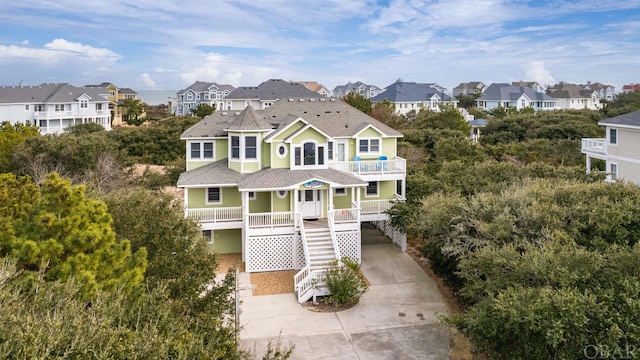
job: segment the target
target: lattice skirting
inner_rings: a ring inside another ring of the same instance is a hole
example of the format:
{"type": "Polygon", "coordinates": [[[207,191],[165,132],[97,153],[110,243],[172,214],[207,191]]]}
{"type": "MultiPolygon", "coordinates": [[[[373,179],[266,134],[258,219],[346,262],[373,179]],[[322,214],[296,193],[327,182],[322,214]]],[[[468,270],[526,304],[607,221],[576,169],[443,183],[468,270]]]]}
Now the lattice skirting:
{"type": "Polygon", "coordinates": [[[353,231],[336,232],[336,238],[340,252],[341,256],[347,256],[361,264],[361,230],[355,230],[353,231]]]}
{"type": "Polygon", "coordinates": [[[304,266],[304,257],[302,245],[299,235],[281,235],[271,236],[251,237],[247,238],[245,267],[247,272],[252,272],[273,271],[298,269],[304,266]]]}
{"type": "Polygon", "coordinates": [[[401,247],[402,251],[406,251],[406,234],[391,225],[391,221],[385,220],[383,221],[376,221],[371,223],[375,226],[388,237],[392,240],[392,242],[396,244],[401,247]]]}

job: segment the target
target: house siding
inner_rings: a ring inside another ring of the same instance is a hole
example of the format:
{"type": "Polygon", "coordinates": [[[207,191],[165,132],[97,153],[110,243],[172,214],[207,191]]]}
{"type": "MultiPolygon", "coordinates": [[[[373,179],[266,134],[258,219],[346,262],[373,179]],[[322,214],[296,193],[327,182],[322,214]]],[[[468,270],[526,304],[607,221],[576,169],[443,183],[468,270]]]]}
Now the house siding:
{"type": "Polygon", "coordinates": [[[214,230],[213,233],[214,243],[209,245],[210,250],[218,254],[238,253],[242,253],[242,236],[241,229],[229,229],[227,230],[214,230]]]}
{"type": "MultiPolygon", "coordinates": [[[[336,196],[334,192],[333,198],[334,206],[335,209],[342,209],[351,208],[351,194],[354,190],[350,188],[346,188],[346,195],[342,196],[336,196]]],[[[334,191],[333,188],[332,191],[334,191]]]]}
{"type": "Polygon", "coordinates": [[[276,193],[272,193],[273,207],[273,211],[276,212],[290,211],[291,209],[291,192],[287,190],[287,194],[285,198],[281,199],[278,197],[276,193]]]}
{"type": "Polygon", "coordinates": [[[299,121],[292,124],[288,128],[277,135],[273,137],[274,142],[278,140],[283,140],[290,136],[292,134],[297,131],[305,125],[302,121],[299,121]]]}
{"type": "Polygon", "coordinates": [[[281,142],[273,142],[272,145],[273,153],[271,157],[272,159],[271,166],[274,168],[290,168],[290,148],[289,144],[281,142]],[[286,157],[280,158],[277,153],[277,149],[280,144],[284,144],[287,149],[286,157]]]}
{"type": "Polygon", "coordinates": [[[249,213],[260,213],[271,212],[270,200],[271,196],[271,192],[256,192],[256,200],[249,200],[249,213]]]}
{"type": "Polygon", "coordinates": [[[319,143],[327,143],[327,138],[316,130],[312,128],[309,128],[294,136],[291,140],[292,144],[298,145],[303,142],[312,141],[316,141],[319,143]]]}
{"type": "MultiPolygon", "coordinates": [[[[396,191],[396,180],[390,181],[379,181],[378,196],[363,196],[362,200],[375,200],[390,199],[394,199],[396,191]]],[[[364,189],[363,194],[367,192],[364,189]]]]}
{"type": "Polygon", "coordinates": [[[262,164],[262,168],[269,167],[271,166],[271,145],[262,141],[261,152],[262,164]]]}
{"type": "Polygon", "coordinates": [[[618,167],[618,171],[617,175],[619,179],[626,181],[632,182],[636,184],[640,184],[640,163],[629,162],[629,161],[611,159],[611,163],[616,163],[618,167]]]}
{"type": "MultiPolygon", "coordinates": [[[[633,158],[637,158],[638,154],[640,154],[640,130],[617,128],[618,137],[617,141],[617,145],[608,144],[607,147],[608,156],[610,157],[615,156],[633,158]]],[[[607,127],[607,133],[609,133],[609,129],[614,127],[607,127]]]]}
{"type": "Polygon", "coordinates": [[[215,159],[218,160],[228,158],[228,141],[227,139],[221,140],[223,139],[217,139],[215,142],[215,159]]]}
{"type": "Polygon", "coordinates": [[[227,207],[234,207],[242,205],[240,194],[237,189],[237,187],[221,187],[222,193],[222,204],[208,205],[206,203],[206,188],[193,188],[189,189],[188,194],[188,203],[190,208],[204,208],[227,207]]]}

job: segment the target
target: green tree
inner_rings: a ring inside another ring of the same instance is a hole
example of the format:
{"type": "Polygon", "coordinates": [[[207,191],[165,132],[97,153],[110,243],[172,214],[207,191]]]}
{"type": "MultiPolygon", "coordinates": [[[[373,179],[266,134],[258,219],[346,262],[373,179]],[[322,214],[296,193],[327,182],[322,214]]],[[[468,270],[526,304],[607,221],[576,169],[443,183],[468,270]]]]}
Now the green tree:
{"type": "Polygon", "coordinates": [[[372,105],[371,100],[367,98],[360,94],[354,93],[350,93],[345,95],[341,100],[361,111],[367,114],[370,114],[372,110],[372,105]]]}
{"type": "Polygon", "coordinates": [[[611,101],[604,101],[604,105],[601,111],[607,118],[616,116],[632,112],[640,109],[640,90],[634,90],[636,91],[625,93],[621,93],[616,95],[615,99],[611,101]]]}
{"type": "Polygon", "coordinates": [[[458,105],[463,108],[468,109],[469,109],[476,106],[476,99],[483,95],[481,91],[477,89],[473,93],[467,94],[459,94],[454,97],[458,100],[458,105]]]}
{"type": "Polygon", "coordinates": [[[471,127],[457,107],[451,103],[445,103],[440,105],[440,111],[437,112],[423,109],[419,111],[414,121],[422,127],[430,129],[446,129],[459,131],[467,135],[470,134],[471,127]]]}
{"type": "Polygon", "coordinates": [[[81,283],[85,297],[93,297],[99,289],[113,290],[119,288],[126,292],[137,288],[142,281],[146,265],[146,250],[141,248],[132,253],[128,240],[117,241],[111,225],[112,221],[103,202],[86,198],[84,186],[72,186],[70,181],[61,178],[55,173],[46,176],[43,184],[37,185],[28,177],[19,177],[9,174],[0,175],[0,256],[7,256],[17,259],[18,267],[25,271],[26,278],[32,278],[42,266],[46,266],[45,280],[64,280],[74,277],[81,283]]]}
{"type": "Polygon", "coordinates": [[[135,99],[129,98],[124,100],[121,106],[124,108],[123,115],[125,121],[130,125],[135,125],[140,126],[143,122],[143,118],[139,117],[144,113],[144,103],[139,99],[135,99]]]}
{"type": "Polygon", "coordinates": [[[203,118],[214,113],[216,109],[216,106],[217,105],[213,104],[199,103],[196,108],[193,108],[190,110],[192,114],[200,118],[203,118]]]}
{"type": "Polygon", "coordinates": [[[205,286],[213,281],[217,264],[217,258],[209,249],[196,223],[185,218],[180,203],[170,196],[142,189],[126,188],[105,194],[103,198],[113,219],[113,227],[119,240],[129,239],[133,251],[146,248],[148,263],[146,278],[147,282],[153,288],[165,283],[172,297],[194,298],[201,294],[205,286]]]}
{"type": "Polygon", "coordinates": [[[40,134],[38,128],[34,125],[32,126],[19,123],[12,125],[7,121],[0,123],[0,173],[13,172],[15,169],[13,162],[13,158],[16,148],[28,138],[39,137],[40,134]]]}

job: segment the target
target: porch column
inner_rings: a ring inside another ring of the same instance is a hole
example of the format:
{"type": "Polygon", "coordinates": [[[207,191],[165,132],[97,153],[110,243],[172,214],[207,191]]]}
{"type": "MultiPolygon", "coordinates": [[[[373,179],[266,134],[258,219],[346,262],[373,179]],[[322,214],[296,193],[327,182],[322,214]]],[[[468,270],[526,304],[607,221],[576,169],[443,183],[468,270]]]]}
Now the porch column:
{"type": "MultiPolygon", "coordinates": [[[[360,204],[361,191],[361,187],[357,187],[356,190],[356,208],[360,209],[361,207],[360,204]]],[[[358,222],[360,222],[361,216],[362,211],[360,210],[358,212],[357,210],[358,218],[358,222]]]]}
{"type": "Polygon", "coordinates": [[[183,200],[183,206],[185,217],[187,217],[188,205],[188,188],[185,187],[184,189],[183,200]]]}
{"type": "Polygon", "coordinates": [[[243,222],[242,231],[242,261],[246,262],[246,249],[247,231],[249,219],[248,220],[249,210],[249,192],[243,191],[242,193],[241,191],[242,213],[243,222]]]}
{"type": "Polygon", "coordinates": [[[589,174],[591,170],[591,163],[589,155],[586,155],[586,173],[589,174]]]}
{"type": "Polygon", "coordinates": [[[297,214],[299,211],[298,207],[299,205],[299,200],[298,196],[299,192],[296,188],[296,190],[292,190],[293,194],[293,198],[292,196],[294,202],[293,207],[294,214],[297,214]]]}
{"type": "Polygon", "coordinates": [[[402,193],[401,195],[403,199],[406,199],[406,178],[402,180],[401,181],[401,189],[402,193]]]}
{"type": "MultiPolygon", "coordinates": [[[[328,204],[327,208],[329,212],[330,211],[334,210],[333,195],[333,190],[330,185],[328,190],[328,204]]],[[[329,215],[328,213],[327,215],[329,215]]]]}

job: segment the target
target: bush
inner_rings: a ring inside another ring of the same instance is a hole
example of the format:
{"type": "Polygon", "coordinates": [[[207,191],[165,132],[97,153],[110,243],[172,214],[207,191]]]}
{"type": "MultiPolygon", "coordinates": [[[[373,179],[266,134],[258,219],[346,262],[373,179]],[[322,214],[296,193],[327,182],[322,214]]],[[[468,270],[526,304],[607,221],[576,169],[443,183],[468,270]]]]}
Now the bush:
{"type": "Polygon", "coordinates": [[[352,303],[357,303],[362,295],[368,290],[368,286],[363,276],[359,273],[360,265],[355,261],[347,257],[343,257],[340,262],[336,260],[326,274],[326,278],[327,286],[332,295],[327,299],[327,303],[331,304],[337,307],[352,303]]]}

